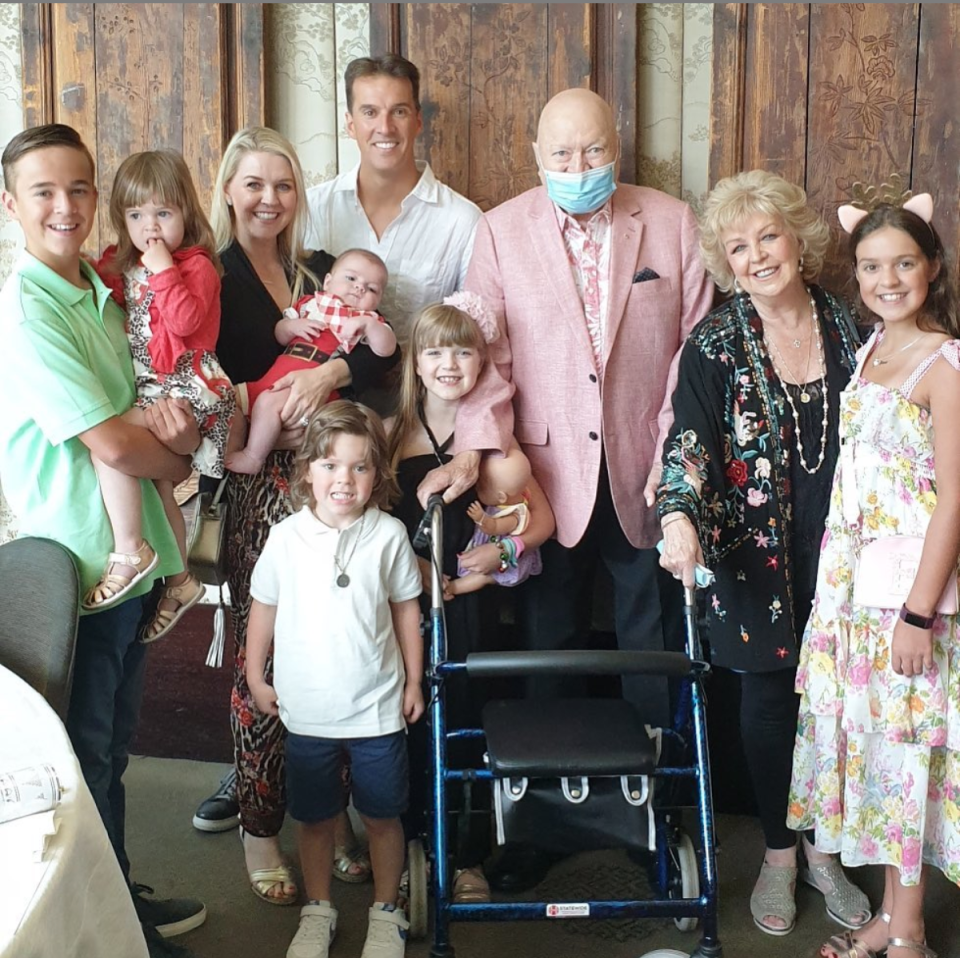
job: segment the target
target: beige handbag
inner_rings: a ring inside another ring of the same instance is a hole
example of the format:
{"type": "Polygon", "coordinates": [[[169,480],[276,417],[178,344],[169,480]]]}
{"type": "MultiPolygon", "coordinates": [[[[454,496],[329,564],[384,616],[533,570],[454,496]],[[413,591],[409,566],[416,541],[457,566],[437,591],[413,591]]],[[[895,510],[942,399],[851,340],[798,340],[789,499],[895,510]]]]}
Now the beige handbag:
{"type": "Polygon", "coordinates": [[[193,523],[188,539],[188,568],[202,583],[219,586],[226,582],[226,550],[225,543],[227,502],[224,496],[227,480],[225,476],[214,492],[201,492],[194,514],[193,523]]]}
{"type": "Polygon", "coordinates": [[[189,571],[205,584],[219,587],[220,599],[214,618],[214,633],[208,652],[205,665],[219,668],[222,664],[225,635],[225,607],[223,589],[227,581],[226,550],[227,503],[225,493],[228,477],[224,477],[214,492],[202,492],[198,499],[190,532],[188,536],[188,554],[187,563],[189,571]]]}

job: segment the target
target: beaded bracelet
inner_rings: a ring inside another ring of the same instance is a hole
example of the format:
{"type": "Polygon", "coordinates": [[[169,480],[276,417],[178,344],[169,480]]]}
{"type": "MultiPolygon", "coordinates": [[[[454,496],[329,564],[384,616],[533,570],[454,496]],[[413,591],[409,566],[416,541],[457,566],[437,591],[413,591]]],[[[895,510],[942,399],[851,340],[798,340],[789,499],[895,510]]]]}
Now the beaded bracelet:
{"type": "Polygon", "coordinates": [[[490,542],[500,547],[500,555],[499,553],[500,565],[498,571],[501,573],[505,572],[511,567],[516,567],[518,558],[523,550],[523,545],[522,541],[519,537],[494,535],[490,537],[490,542]]]}

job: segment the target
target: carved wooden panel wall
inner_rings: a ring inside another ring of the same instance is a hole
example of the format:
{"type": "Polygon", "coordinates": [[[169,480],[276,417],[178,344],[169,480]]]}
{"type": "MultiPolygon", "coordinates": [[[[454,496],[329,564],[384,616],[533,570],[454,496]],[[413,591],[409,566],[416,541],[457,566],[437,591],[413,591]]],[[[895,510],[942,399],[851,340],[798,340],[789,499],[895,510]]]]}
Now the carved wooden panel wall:
{"type": "MultiPolygon", "coordinates": [[[[850,199],[852,183],[878,184],[897,173],[916,191],[930,191],[936,199],[935,222],[955,262],[960,243],[957,182],[960,142],[956,113],[960,95],[960,7],[955,4],[718,4],[715,16],[714,94],[712,124],[711,182],[742,169],[766,168],[802,185],[840,238],[835,209],[850,199]]],[[[838,247],[825,271],[824,279],[836,286],[847,281],[851,272],[838,247]]]]}
{"type": "Polygon", "coordinates": [[[248,124],[264,122],[262,4],[105,4],[57,3],[22,5],[24,117],[26,126],[59,121],[77,128],[95,155],[100,193],[99,228],[90,235],[89,246],[98,249],[112,239],[108,214],[110,187],[118,164],[131,152],[166,147],[183,152],[206,207],[223,148],[234,131],[248,124]]]}
{"type": "Polygon", "coordinates": [[[419,144],[439,178],[487,209],[537,184],[536,167],[531,147],[540,110],[553,94],[574,85],[595,89],[615,107],[623,144],[621,179],[634,183],[636,172],[636,71],[637,7],[632,4],[477,4],[404,3],[371,5],[371,53],[397,52],[411,59],[421,70],[424,131],[419,144]]]}

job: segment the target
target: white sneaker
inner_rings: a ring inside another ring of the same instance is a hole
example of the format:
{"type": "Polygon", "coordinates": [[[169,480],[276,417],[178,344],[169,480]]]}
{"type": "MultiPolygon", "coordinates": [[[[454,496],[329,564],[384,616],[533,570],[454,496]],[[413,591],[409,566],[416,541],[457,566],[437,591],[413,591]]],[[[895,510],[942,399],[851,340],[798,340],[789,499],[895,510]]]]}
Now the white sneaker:
{"type": "Polygon", "coordinates": [[[402,910],[384,910],[385,906],[381,903],[376,903],[369,911],[369,921],[368,932],[361,958],[403,958],[409,928],[409,924],[402,910]]]}
{"type": "Polygon", "coordinates": [[[318,904],[309,904],[301,908],[299,928],[286,953],[286,958],[328,958],[329,948],[335,934],[338,913],[328,902],[318,904]]]}

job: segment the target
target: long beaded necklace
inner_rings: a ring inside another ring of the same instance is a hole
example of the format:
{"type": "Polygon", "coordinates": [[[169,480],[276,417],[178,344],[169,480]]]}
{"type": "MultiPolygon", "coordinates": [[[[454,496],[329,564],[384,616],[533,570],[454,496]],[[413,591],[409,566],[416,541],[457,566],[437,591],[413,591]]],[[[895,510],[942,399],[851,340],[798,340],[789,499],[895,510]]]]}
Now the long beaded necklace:
{"type": "MultiPolygon", "coordinates": [[[[829,408],[827,389],[827,374],[825,357],[816,304],[811,295],[811,320],[816,338],[820,375],[821,392],[823,407],[822,430],[818,460],[814,466],[809,466],[805,460],[798,408],[779,368],[768,348],[768,354],[783,388],[783,392],[791,409],[795,425],[795,434],[800,465],[809,475],[817,474],[825,459],[827,445],[829,408]]],[[[807,403],[811,400],[806,390],[806,385],[798,382],[801,392],[801,402],[807,403]]],[[[782,361],[782,355],[771,338],[764,334],[764,341],[769,347],[771,343],[782,361]]],[[[797,380],[803,377],[796,377],[787,366],[787,370],[797,380]]]]}

